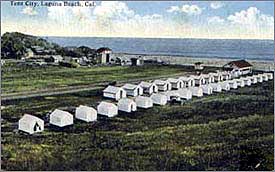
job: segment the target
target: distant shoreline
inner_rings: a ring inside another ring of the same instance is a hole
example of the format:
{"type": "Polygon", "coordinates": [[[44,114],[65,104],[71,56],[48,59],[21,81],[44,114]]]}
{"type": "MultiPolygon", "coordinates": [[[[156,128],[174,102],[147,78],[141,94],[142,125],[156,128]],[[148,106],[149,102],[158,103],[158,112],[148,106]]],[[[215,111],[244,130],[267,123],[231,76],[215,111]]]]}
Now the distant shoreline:
{"type": "MultiPolygon", "coordinates": [[[[188,65],[192,65],[196,62],[202,62],[204,65],[209,66],[218,66],[220,67],[228,63],[228,62],[241,59],[242,58],[230,58],[212,57],[214,58],[208,57],[194,57],[178,55],[164,55],[158,54],[160,55],[154,54],[141,54],[121,53],[113,53],[112,57],[117,58],[115,57],[120,57],[120,58],[129,60],[132,58],[137,58],[142,57],[143,59],[147,59],[158,60],[170,63],[171,64],[175,64],[184,65],[184,64],[188,65]]],[[[267,70],[274,69],[274,61],[270,60],[260,60],[256,59],[254,60],[249,59],[245,59],[253,65],[255,69],[267,70]]]]}

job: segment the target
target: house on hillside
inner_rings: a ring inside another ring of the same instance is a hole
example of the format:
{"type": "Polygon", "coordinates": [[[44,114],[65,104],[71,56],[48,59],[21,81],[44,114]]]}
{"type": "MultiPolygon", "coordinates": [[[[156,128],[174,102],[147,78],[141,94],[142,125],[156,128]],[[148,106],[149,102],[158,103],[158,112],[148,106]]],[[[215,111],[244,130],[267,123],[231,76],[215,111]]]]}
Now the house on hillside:
{"type": "Polygon", "coordinates": [[[52,63],[58,63],[62,61],[63,59],[64,58],[60,55],[50,55],[50,56],[45,58],[45,62],[52,63]]]}
{"type": "Polygon", "coordinates": [[[26,114],[19,120],[18,125],[18,129],[27,133],[32,134],[39,132],[42,132],[44,129],[44,121],[41,119],[37,117],[27,114],[26,114]]]}
{"type": "Polygon", "coordinates": [[[97,63],[102,64],[106,64],[111,62],[111,58],[112,50],[110,48],[106,47],[102,47],[96,50],[96,59],[97,63]]]}
{"type": "Polygon", "coordinates": [[[232,61],[225,65],[224,64],[224,68],[230,68],[234,75],[235,76],[245,75],[251,73],[252,71],[252,67],[253,67],[250,63],[245,60],[238,60],[236,61],[232,61]]]}
{"type": "Polygon", "coordinates": [[[118,100],[122,98],[125,98],[126,96],[126,91],[119,87],[111,86],[109,86],[103,90],[103,95],[104,97],[113,99],[118,100]]]}

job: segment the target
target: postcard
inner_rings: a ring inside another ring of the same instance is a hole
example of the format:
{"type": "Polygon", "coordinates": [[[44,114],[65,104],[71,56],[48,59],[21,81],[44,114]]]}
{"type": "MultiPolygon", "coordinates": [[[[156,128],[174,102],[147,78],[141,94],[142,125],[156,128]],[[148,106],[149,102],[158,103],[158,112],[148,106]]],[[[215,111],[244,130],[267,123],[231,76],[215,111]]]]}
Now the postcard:
{"type": "Polygon", "coordinates": [[[7,171],[270,171],[274,169],[274,2],[269,1],[44,1],[1,1],[1,169],[7,171]]]}

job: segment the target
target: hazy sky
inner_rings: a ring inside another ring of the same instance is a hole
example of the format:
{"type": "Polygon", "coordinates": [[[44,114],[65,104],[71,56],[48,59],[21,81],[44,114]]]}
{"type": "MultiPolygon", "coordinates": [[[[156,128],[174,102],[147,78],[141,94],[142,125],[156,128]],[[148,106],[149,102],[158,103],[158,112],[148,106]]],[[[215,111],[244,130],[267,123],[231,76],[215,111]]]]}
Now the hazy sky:
{"type": "Polygon", "coordinates": [[[66,7],[62,6],[52,7],[42,7],[41,4],[37,7],[23,6],[11,6],[11,2],[1,2],[1,21],[2,33],[16,31],[41,36],[76,36],[119,37],[158,37],[181,38],[216,38],[221,39],[225,38],[230,39],[274,39],[274,2],[257,1],[253,2],[249,1],[233,2],[228,1],[224,2],[204,1],[199,2],[183,1],[174,2],[170,1],[139,2],[115,1],[101,2],[97,1],[95,7],[84,7],[84,2],[82,2],[83,7],[66,7]]]}

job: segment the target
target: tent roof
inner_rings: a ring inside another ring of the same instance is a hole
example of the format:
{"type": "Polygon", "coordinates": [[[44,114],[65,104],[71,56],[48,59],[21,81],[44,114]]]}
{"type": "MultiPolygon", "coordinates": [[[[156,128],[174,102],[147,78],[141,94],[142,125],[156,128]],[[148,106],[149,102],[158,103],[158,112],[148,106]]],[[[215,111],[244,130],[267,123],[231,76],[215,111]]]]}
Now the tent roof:
{"type": "Polygon", "coordinates": [[[43,123],[45,122],[41,119],[35,116],[27,114],[23,114],[25,115],[19,120],[22,121],[30,123],[35,123],[36,121],[43,122],[43,123]]]}
{"type": "Polygon", "coordinates": [[[111,86],[109,86],[103,90],[103,92],[114,93],[116,93],[120,91],[121,90],[123,90],[119,87],[111,86]]]}
{"type": "Polygon", "coordinates": [[[73,115],[68,112],[62,110],[56,109],[51,113],[50,117],[51,116],[56,116],[61,118],[65,118],[69,116],[71,116],[73,115]]]}
{"type": "Polygon", "coordinates": [[[130,84],[126,84],[121,88],[126,89],[133,90],[137,88],[138,87],[140,87],[138,85],[130,84]]]}

